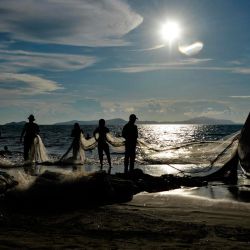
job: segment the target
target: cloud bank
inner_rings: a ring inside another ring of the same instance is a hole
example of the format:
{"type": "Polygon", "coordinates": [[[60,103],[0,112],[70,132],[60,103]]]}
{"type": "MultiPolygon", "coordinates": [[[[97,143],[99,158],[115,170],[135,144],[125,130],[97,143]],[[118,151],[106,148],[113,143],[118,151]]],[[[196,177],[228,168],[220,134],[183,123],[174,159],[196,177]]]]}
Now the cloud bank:
{"type": "Polygon", "coordinates": [[[40,1],[34,0],[1,0],[0,5],[0,30],[9,34],[12,39],[34,42],[45,43],[50,43],[85,46],[120,46],[128,43],[122,37],[142,23],[143,18],[131,9],[127,3],[120,0],[73,0],[69,1],[63,0],[44,0],[40,1]]]}
{"type": "Polygon", "coordinates": [[[18,96],[23,95],[32,95],[48,93],[57,90],[62,89],[61,85],[54,81],[45,79],[40,77],[27,74],[26,74],[4,73],[0,75],[0,95],[1,99],[9,99],[11,95],[12,97],[16,95],[18,96]]]}
{"type": "Polygon", "coordinates": [[[0,67],[4,72],[4,70],[8,72],[12,71],[17,72],[27,69],[40,69],[50,71],[72,71],[82,69],[91,66],[99,60],[96,57],[92,56],[77,55],[67,54],[45,53],[30,52],[21,50],[17,51],[13,50],[12,51],[8,50],[0,50],[0,67]]]}

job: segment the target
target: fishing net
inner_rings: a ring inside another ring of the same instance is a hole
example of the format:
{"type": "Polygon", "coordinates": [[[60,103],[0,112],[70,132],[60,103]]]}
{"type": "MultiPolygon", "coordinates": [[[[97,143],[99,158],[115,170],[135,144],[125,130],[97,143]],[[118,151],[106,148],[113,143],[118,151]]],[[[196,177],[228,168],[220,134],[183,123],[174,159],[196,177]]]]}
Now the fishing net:
{"type": "Polygon", "coordinates": [[[86,139],[83,134],[82,132],[79,139],[75,138],[73,140],[70,146],[64,155],[61,157],[60,161],[65,163],[67,162],[68,163],[83,164],[85,161],[86,160],[85,151],[94,149],[97,145],[97,142],[95,138],[93,137],[89,139],[86,139]]]}
{"type": "MultiPolygon", "coordinates": [[[[208,167],[212,168],[213,166],[220,167],[224,166],[237,152],[240,132],[235,133],[216,141],[200,141],[187,143],[171,147],[160,148],[156,145],[147,143],[140,139],[138,139],[137,146],[137,160],[142,163],[150,165],[159,164],[192,164],[198,167],[208,167]]],[[[77,164],[82,164],[86,161],[85,151],[94,149],[98,144],[98,134],[87,140],[81,132],[80,138],[74,138],[70,146],[64,155],[60,159],[61,162],[77,164]]],[[[30,153],[30,161],[45,162],[49,160],[46,150],[40,137],[38,136],[34,139],[34,144],[30,153]]],[[[125,139],[121,137],[117,137],[108,132],[106,136],[108,142],[112,147],[113,151],[121,153],[125,152],[125,139]]]]}
{"type": "MultiPolygon", "coordinates": [[[[183,164],[192,164],[198,166],[206,167],[207,166],[212,167],[214,166],[219,167],[223,166],[234,156],[237,151],[238,145],[238,140],[240,132],[237,132],[233,134],[216,141],[208,141],[192,142],[172,147],[160,148],[156,145],[149,144],[140,139],[138,139],[137,145],[139,161],[145,164],[183,164]]],[[[74,158],[74,160],[79,160],[83,163],[85,159],[84,151],[93,149],[97,146],[98,134],[87,141],[84,137],[82,133],[79,141],[73,141],[71,145],[67,151],[60,160],[69,159],[69,155],[75,146],[74,143],[79,143],[77,154],[74,158]]],[[[106,136],[108,142],[113,148],[116,151],[121,153],[125,151],[125,139],[121,137],[117,137],[108,132],[106,136]]]]}
{"type": "Polygon", "coordinates": [[[118,153],[124,153],[125,151],[125,139],[122,137],[116,137],[110,133],[107,133],[106,137],[108,142],[112,147],[112,151],[118,153]]]}
{"type": "Polygon", "coordinates": [[[192,164],[202,166],[215,166],[219,167],[225,165],[232,157],[236,153],[238,145],[239,132],[237,132],[220,140],[214,141],[210,141],[192,142],[180,145],[174,147],[170,147],[162,149],[161,148],[153,147],[142,141],[138,139],[138,148],[144,161],[149,164],[192,164]]]}
{"type": "Polygon", "coordinates": [[[239,142],[238,153],[241,165],[243,167],[244,171],[249,173],[250,171],[250,134],[249,130],[250,124],[250,112],[243,127],[241,131],[239,142]]]}
{"type": "Polygon", "coordinates": [[[32,162],[45,162],[49,160],[46,149],[44,145],[40,136],[38,135],[37,135],[34,140],[33,144],[29,153],[29,161],[32,162]]]}

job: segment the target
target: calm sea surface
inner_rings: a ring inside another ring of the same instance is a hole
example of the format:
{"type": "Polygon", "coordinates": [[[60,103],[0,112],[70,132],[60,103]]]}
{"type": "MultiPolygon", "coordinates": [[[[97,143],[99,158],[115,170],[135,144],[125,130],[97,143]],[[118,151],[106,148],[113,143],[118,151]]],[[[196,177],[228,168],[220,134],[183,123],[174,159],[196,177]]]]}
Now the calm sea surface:
{"type": "MultiPolygon", "coordinates": [[[[242,125],[138,125],[139,133],[139,137],[145,141],[152,147],[164,147],[179,145],[191,142],[202,141],[212,141],[217,140],[236,132],[242,128],[242,125]]],[[[188,189],[184,189],[181,191],[185,194],[190,194],[190,192],[194,195],[209,197],[213,199],[216,198],[225,198],[243,201],[250,201],[250,195],[248,192],[248,187],[250,183],[242,174],[240,170],[238,172],[239,179],[238,184],[233,187],[220,183],[213,183],[206,188],[188,189]],[[243,191],[244,197],[240,195],[243,191]]],[[[67,151],[73,139],[70,137],[72,126],[40,125],[40,134],[49,155],[51,159],[57,160],[67,151]]],[[[23,145],[20,144],[19,140],[22,129],[22,126],[0,126],[1,131],[0,148],[2,151],[4,146],[8,146],[9,150],[13,152],[10,158],[12,162],[20,163],[22,160],[23,145]]],[[[145,172],[154,175],[159,175],[171,173],[171,170],[162,165],[149,165],[141,160],[136,163],[136,167],[140,168],[145,172]]],[[[83,171],[91,172],[99,169],[99,162],[96,148],[94,150],[86,152],[87,163],[82,167],[83,171]]],[[[112,172],[123,172],[123,154],[115,152],[111,147],[111,155],[113,168],[112,172]]],[[[121,136],[122,126],[108,126],[111,132],[116,136],[121,136]]],[[[96,126],[81,126],[86,137],[88,133],[91,137],[96,126]]],[[[49,168],[55,169],[57,167],[39,166],[39,171],[41,172],[49,168]]],[[[137,158],[142,159],[143,158],[138,150],[137,158]]],[[[67,169],[63,171],[71,171],[72,167],[67,169]]],[[[104,158],[104,163],[106,163],[106,158],[104,158]]]]}
{"type": "MultiPolygon", "coordinates": [[[[196,141],[218,140],[241,129],[242,125],[138,125],[139,133],[139,137],[151,145],[156,145],[162,147],[179,145],[179,144],[196,141]]],[[[70,136],[71,132],[73,126],[69,126],[65,125],[61,126],[51,125],[40,125],[40,134],[49,154],[61,156],[68,148],[72,140],[70,136]]],[[[0,141],[0,150],[7,145],[10,151],[22,152],[23,147],[19,142],[20,135],[22,131],[22,126],[1,126],[0,128],[2,135],[0,141]]],[[[111,132],[116,136],[121,136],[122,126],[108,126],[111,132]]],[[[82,126],[85,136],[89,134],[91,137],[96,126],[90,126],[82,126]]]]}

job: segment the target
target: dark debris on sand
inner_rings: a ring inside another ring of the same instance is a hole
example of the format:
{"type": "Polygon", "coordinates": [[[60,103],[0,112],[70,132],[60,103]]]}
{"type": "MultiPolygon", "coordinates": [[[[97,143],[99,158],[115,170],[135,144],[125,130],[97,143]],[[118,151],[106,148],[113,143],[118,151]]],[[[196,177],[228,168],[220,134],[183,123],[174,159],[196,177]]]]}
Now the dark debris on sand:
{"type": "Polygon", "coordinates": [[[59,208],[63,209],[75,207],[89,207],[98,205],[118,203],[121,202],[127,202],[131,200],[135,194],[145,191],[150,192],[154,192],[165,191],[178,188],[182,186],[200,186],[208,184],[202,180],[188,177],[181,177],[170,175],[164,175],[157,177],[145,174],[139,169],[135,169],[134,171],[126,174],[121,174],[109,175],[102,171],[96,172],[88,176],[82,175],[76,176],[55,172],[47,171],[37,177],[35,181],[31,185],[24,189],[18,188],[11,188],[4,194],[3,202],[8,205],[14,207],[34,207],[41,208],[45,207],[54,208],[59,208]]]}

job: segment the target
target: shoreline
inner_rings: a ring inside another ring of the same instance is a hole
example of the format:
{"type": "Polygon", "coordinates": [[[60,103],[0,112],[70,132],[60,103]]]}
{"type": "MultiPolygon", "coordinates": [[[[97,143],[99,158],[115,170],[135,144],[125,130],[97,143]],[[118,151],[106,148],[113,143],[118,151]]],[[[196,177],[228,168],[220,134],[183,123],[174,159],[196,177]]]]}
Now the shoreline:
{"type": "MultiPolygon", "coordinates": [[[[0,248],[7,249],[25,249],[29,248],[46,249],[59,249],[63,248],[70,249],[246,249],[250,247],[249,237],[250,233],[250,203],[242,202],[231,192],[230,188],[239,186],[231,186],[220,183],[211,183],[207,186],[175,189],[168,191],[151,193],[141,192],[133,196],[132,201],[120,203],[117,201],[111,205],[93,204],[89,206],[81,207],[70,203],[72,197],[67,195],[66,188],[62,193],[62,203],[55,202],[47,198],[56,186],[48,186],[49,193],[44,192],[44,199],[40,199],[34,188],[30,196],[22,197],[18,200],[14,209],[4,209],[0,205],[0,248]],[[32,204],[29,209],[20,209],[25,202],[32,204]],[[45,206],[38,207],[34,206],[34,202],[45,206]]],[[[88,204],[84,199],[84,194],[90,194],[84,185],[82,190],[74,189],[75,198],[71,201],[88,204]]],[[[238,187],[248,186],[244,182],[238,187]]],[[[44,187],[42,182],[38,182],[39,186],[44,187]]],[[[98,192],[93,194],[100,194],[100,188],[98,192]]],[[[123,186],[128,192],[127,186],[123,186]]]]}

